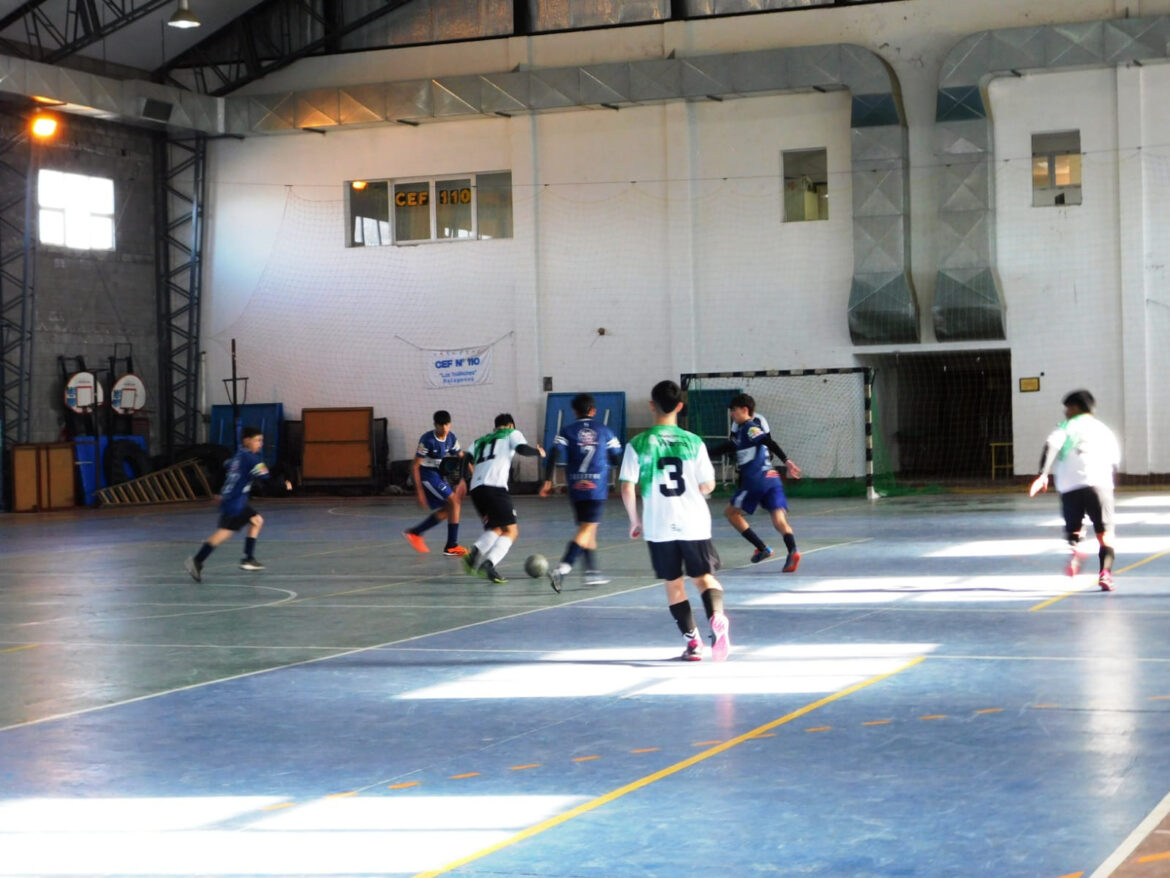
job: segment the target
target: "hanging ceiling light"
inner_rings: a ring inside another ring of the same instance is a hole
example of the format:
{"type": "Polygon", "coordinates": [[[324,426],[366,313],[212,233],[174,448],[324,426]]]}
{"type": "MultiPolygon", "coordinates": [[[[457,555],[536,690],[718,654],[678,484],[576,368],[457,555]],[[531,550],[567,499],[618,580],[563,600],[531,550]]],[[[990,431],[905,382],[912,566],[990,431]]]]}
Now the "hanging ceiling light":
{"type": "Polygon", "coordinates": [[[184,29],[198,27],[202,24],[195,15],[189,8],[188,4],[188,0],[178,0],[178,7],[168,21],[168,26],[184,29]]]}

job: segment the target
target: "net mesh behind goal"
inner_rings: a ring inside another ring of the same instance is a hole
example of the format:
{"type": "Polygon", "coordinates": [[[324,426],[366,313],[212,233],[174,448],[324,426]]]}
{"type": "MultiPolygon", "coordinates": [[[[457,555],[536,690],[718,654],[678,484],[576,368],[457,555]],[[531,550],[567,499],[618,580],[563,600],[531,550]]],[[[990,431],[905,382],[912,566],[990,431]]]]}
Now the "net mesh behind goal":
{"type": "MultiPolygon", "coordinates": [[[[874,459],[869,441],[869,393],[872,373],[863,368],[843,368],[839,369],[683,374],[682,385],[687,392],[684,424],[713,446],[726,439],[732,426],[727,404],[734,395],[744,392],[755,399],[755,413],[767,419],[773,439],[802,470],[802,479],[785,478],[785,491],[792,496],[873,496],[874,459]]],[[[735,480],[734,460],[723,463],[716,461],[717,477],[723,487],[732,488],[735,480]]]]}

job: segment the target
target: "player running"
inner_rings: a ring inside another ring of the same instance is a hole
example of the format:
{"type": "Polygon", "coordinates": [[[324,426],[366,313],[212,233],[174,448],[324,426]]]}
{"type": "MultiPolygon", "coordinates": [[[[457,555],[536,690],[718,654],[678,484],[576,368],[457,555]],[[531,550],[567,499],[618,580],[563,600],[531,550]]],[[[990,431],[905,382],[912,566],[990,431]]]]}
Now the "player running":
{"type": "Polygon", "coordinates": [[[597,531],[604,510],[608,489],[610,465],[618,465],[621,460],[621,442],[605,424],[596,421],[596,403],[592,394],[582,393],[573,398],[571,405],[577,420],[563,427],[555,438],[553,447],[546,460],[545,479],[538,495],[547,498],[552,488],[552,476],[559,454],[565,458],[568,493],[574,510],[577,532],[568,544],[559,564],[547,572],[553,589],[560,593],[564,577],[571,571],[576,560],[583,555],[585,564],[585,584],[592,586],[607,584],[610,580],[601,573],[596,563],[597,531]]]}
{"type": "Polygon", "coordinates": [[[779,473],[772,464],[770,452],[785,466],[789,477],[799,479],[802,471],[772,439],[767,419],[755,413],[755,399],[746,393],[739,393],[732,397],[728,406],[733,425],[729,440],[716,447],[713,451],[716,455],[735,452],[739,485],[724,512],[727,519],[755,549],[751,557],[752,563],[758,563],[772,556],[773,551],[751,528],[745,516],[753,513],[759,504],[771,513],[773,526],[782,535],[787,551],[783,572],[795,572],[801,560],[793,530],[787,519],[787,500],[779,473]]]}
{"type": "Polygon", "coordinates": [[[428,548],[422,538],[422,534],[447,519],[447,541],[443,551],[446,556],[457,557],[468,553],[458,542],[461,502],[464,492],[464,482],[460,479],[454,490],[444,477],[444,469],[453,464],[458,473],[463,453],[457,438],[451,430],[451,416],[446,410],[437,410],[433,416],[434,429],[420,436],[412,466],[412,473],[419,507],[433,511],[425,520],[404,532],[404,536],[415,550],[421,553],[429,553],[428,548]]]}
{"type": "MultiPolygon", "coordinates": [[[[259,452],[263,445],[263,432],[257,427],[244,427],[241,436],[241,447],[225,465],[226,477],[220,492],[219,516],[217,528],[206,540],[195,555],[186,559],[184,568],[196,582],[201,582],[201,572],[205,561],[217,547],[246,525],[249,529],[245,541],[244,555],[239,564],[241,569],[252,571],[264,570],[264,566],[254,555],[257,539],[265,520],[249,503],[252,484],[255,479],[268,479],[269,471],[259,452]]],[[[286,490],[292,490],[292,484],[285,479],[286,490]]]]}
{"type": "Polygon", "coordinates": [[[723,611],[723,588],[714,575],[721,563],[711,539],[711,518],[706,498],[715,487],[715,476],[708,452],[700,437],[677,426],[677,416],[683,405],[681,388],[669,379],[654,386],[651,396],[655,425],[632,438],[626,446],[619,475],[621,494],[630,522],[629,537],[645,536],[655,573],[664,580],[670,612],[687,644],[681,657],[684,661],[700,661],[703,652],[691,606],[686,594],[684,573],[692,578],[699,590],[710,625],[712,659],[723,662],[730,649],[729,622],[723,611]],[[642,514],[639,518],[637,497],[642,497],[642,514]]]}
{"type": "Polygon", "coordinates": [[[508,488],[508,480],[514,455],[545,457],[545,450],[540,446],[528,445],[522,433],[515,428],[512,414],[502,413],[495,417],[495,431],[475,440],[470,452],[474,468],[470,484],[470,496],[477,511],[483,518],[485,529],[469,553],[462,557],[468,573],[478,572],[492,582],[500,584],[508,581],[498,573],[497,566],[505,556],[518,535],[517,519],[508,488]]]}

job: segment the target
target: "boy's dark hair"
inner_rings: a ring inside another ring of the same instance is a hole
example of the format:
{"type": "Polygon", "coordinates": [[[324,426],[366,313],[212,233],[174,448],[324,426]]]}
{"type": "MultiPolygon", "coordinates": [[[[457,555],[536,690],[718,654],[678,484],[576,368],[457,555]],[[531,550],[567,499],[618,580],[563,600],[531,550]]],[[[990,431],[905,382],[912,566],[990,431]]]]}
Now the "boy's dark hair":
{"type": "Polygon", "coordinates": [[[1065,396],[1062,401],[1063,405],[1075,407],[1084,413],[1091,413],[1095,407],[1095,400],[1092,394],[1088,390],[1080,389],[1072,392],[1065,396]]]}
{"type": "Polygon", "coordinates": [[[651,398],[661,414],[672,414],[682,400],[682,391],[678,384],[668,379],[660,382],[654,386],[651,392],[651,398]]]}
{"type": "Polygon", "coordinates": [[[254,426],[243,427],[241,435],[241,440],[246,440],[254,437],[263,435],[263,430],[254,426]]]}
{"type": "Polygon", "coordinates": [[[509,413],[501,413],[496,416],[494,423],[495,428],[499,429],[515,423],[514,417],[509,413]]]}
{"type": "Polygon", "coordinates": [[[449,425],[451,422],[451,416],[449,412],[445,410],[436,410],[433,415],[433,422],[436,426],[443,425],[449,425]]]}
{"type": "Polygon", "coordinates": [[[592,394],[588,393],[580,393],[573,398],[571,402],[571,406],[574,412],[580,419],[588,416],[590,411],[596,409],[596,403],[592,394]]]}
{"type": "Polygon", "coordinates": [[[748,409],[750,414],[754,415],[755,407],[755,401],[753,397],[745,393],[738,393],[731,398],[728,404],[728,408],[736,408],[743,407],[748,409]]]}

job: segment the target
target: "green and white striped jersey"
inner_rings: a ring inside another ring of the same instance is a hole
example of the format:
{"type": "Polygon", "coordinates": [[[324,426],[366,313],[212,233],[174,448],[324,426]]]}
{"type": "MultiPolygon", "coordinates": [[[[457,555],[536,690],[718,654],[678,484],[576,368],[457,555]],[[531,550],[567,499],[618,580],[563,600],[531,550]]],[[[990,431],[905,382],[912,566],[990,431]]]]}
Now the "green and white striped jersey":
{"type": "Polygon", "coordinates": [[[700,437],[676,426],[660,425],[651,428],[632,438],[626,447],[619,476],[620,481],[636,483],[642,499],[643,538],[651,542],[665,542],[677,540],[705,540],[711,538],[711,517],[706,498],[700,491],[701,484],[715,481],[714,471],[706,447],[700,437]]]}
{"type": "Polygon", "coordinates": [[[516,447],[526,443],[526,439],[519,430],[512,428],[502,428],[475,440],[470,451],[474,467],[469,489],[485,485],[507,488],[512,463],[516,447]]]}

